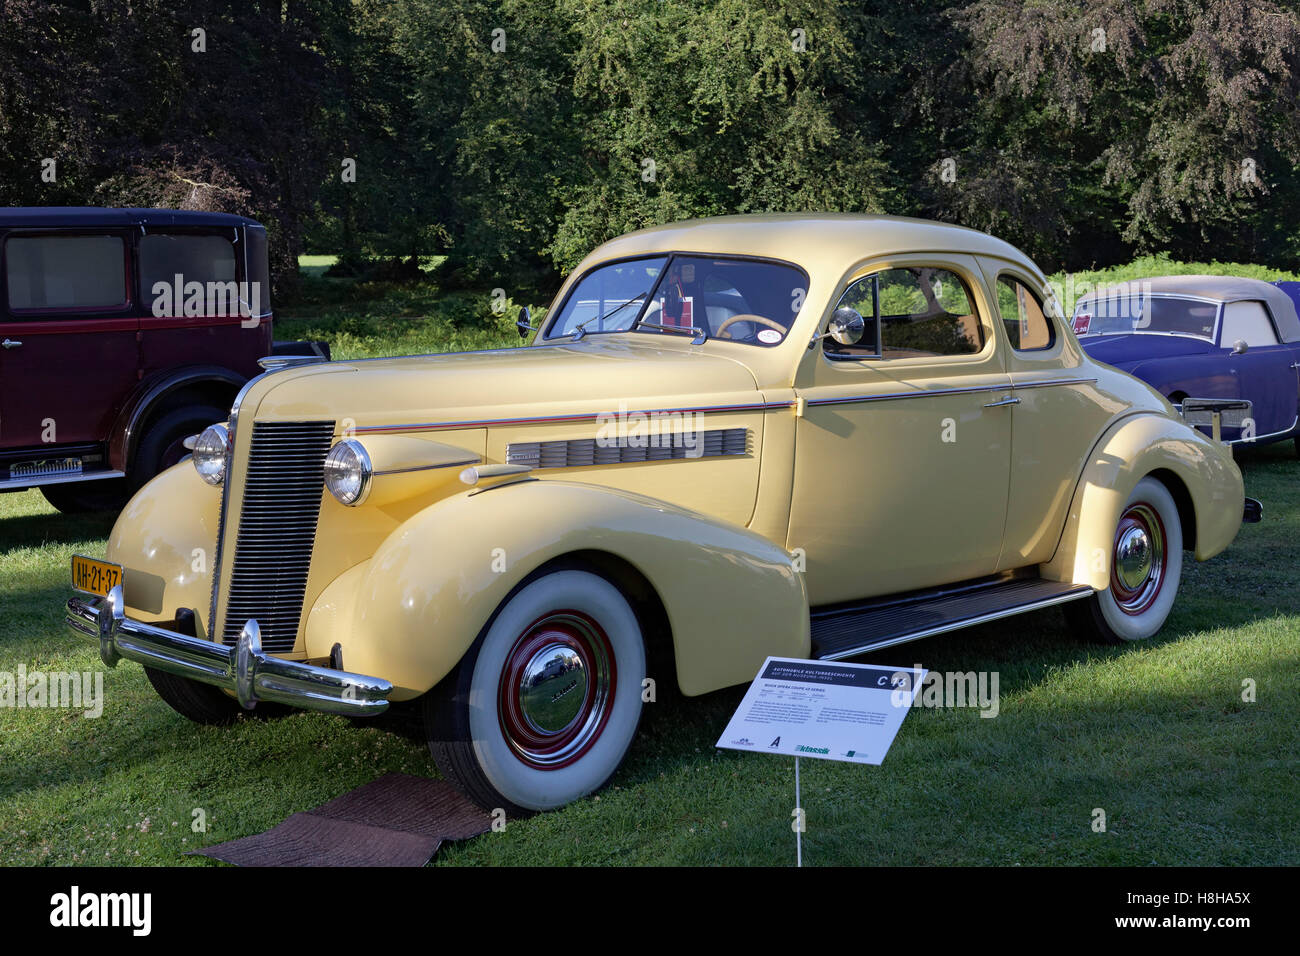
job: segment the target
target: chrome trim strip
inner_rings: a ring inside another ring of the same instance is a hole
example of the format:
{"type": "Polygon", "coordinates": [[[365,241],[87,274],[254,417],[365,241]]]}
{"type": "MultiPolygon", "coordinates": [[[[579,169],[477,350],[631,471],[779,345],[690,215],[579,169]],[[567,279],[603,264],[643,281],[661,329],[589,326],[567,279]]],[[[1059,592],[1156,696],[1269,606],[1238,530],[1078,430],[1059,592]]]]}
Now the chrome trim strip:
{"type": "MultiPolygon", "coordinates": [[[[366,434],[417,431],[448,430],[460,428],[487,427],[530,424],[585,422],[598,420],[602,416],[615,416],[620,413],[609,411],[578,413],[567,415],[460,421],[450,422],[408,423],[393,425],[358,426],[353,428],[353,433],[366,434]]],[[[786,401],[750,403],[734,405],[704,406],[639,410],[629,410],[624,414],[679,414],[712,412],[721,413],[741,411],[767,411],[793,408],[795,401],[786,401]]]]}
{"type": "Polygon", "coordinates": [[[477,456],[463,460],[436,464],[415,466],[374,472],[372,477],[403,474],[428,470],[435,470],[456,467],[461,467],[479,463],[483,460],[477,456]]]}
{"type": "Polygon", "coordinates": [[[234,647],[171,631],[125,617],[123,593],[120,584],[107,597],[90,600],[74,597],[68,600],[65,623],[77,632],[99,639],[101,659],[110,667],[125,659],[234,692],[244,707],[251,710],[261,700],[307,709],[357,716],[373,716],[387,710],[393,685],[387,680],[269,656],[262,649],[257,621],[247,620],[234,647]]]}
{"type": "Polygon", "coordinates": [[[959,394],[975,394],[992,391],[1004,391],[1012,388],[1007,382],[983,386],[975,386],[955,388],[920,390],[909,392],[895,392],[872,395],[859,395],[820,399],[808,399],[807,404],[813,406],[862,403],[898,399],[921,398],[959,394]]]}
{"type": "Polygon", "coordinates": [[[849,396],[821,399],[808,399],[807,404],[813,406],[871,402],[898,399],[921,398],[959,394],[976,394],[986,392],[1065,385],[1094,384],[1098,381],[1097,377],[1084,379],[1062,379],[1020,383],[1007,383],[944,389],[921,390],[910,392],[895,392],[870,395],[849,396]]]}
{"type": "Polygon", "coordinates": [[[1032,381],[1020,383],[1013,382],[1010,388],[1014,389],[1048,387],[1063,385],[1088,384],[1096,384],[1099,380],[1095,377],[1092,378],[1068,379],[1060,379],[1037,381],[1032,381]]]}
{"type": "Polygon", "coordinates": [[[817,660],[840,660],[873,651],[952,631],[1091,596],[1095,592],[1091,587],[1080,586],[1077,590],[991,612],[971,618],[948,622],[879,642],[866,644],[822,657],[817,660]]]}

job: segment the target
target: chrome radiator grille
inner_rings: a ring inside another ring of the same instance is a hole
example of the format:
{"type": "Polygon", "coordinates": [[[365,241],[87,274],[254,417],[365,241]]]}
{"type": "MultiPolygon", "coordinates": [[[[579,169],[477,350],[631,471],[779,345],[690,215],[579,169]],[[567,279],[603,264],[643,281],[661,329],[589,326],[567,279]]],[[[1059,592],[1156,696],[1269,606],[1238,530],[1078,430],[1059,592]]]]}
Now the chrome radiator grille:
{"type": "Polygon", "coordinates": [[[251,618],[258,620],[264,649],[277,654],[293,650],[303,606],[323,489],[323,465],[331,444],[334,422],[254,422],[229,587],[224,606],[223,642],[234,645],[245,622],[251,618]]]}
{"type": "Polygon", "coordinates": [[[734,428],[697,431],[680,435],[642,436],[638,439],[625,437],[604,441],[596,439],[581,439],[510,443],[507,448],[507,464],[521,464],[536,468],[558,468],[680,459],[740,456],[747,455],[749,430],[743,427],[734,428]],[[685,441],[689,441],[691,448],[686,447],[685,441]]]}

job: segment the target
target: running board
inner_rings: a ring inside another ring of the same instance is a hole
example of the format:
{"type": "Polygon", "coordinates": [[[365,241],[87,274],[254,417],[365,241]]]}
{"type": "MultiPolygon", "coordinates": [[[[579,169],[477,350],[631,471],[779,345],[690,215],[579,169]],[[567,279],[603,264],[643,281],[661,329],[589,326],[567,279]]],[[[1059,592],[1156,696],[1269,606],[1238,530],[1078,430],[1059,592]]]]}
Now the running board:
{"type": "Polygon", "coordinates": [[[57,484],[66,484],[126,477],[124,472],[113,470],[100,470],[98,471],[86,471],[67,474],[41,475],[26,475],[0,479],[0,492],[20,491],[57,484]]]}
{"type": "Polygon", "coordinates": [[[1087,597],[1094,593],[1090,586],[1050,581],[1035,577],[1010,577],[989,580],[903,598],[813,610],[811,617],[812,658],[826,660],[839,660],[883,648],[1087,597]]]}

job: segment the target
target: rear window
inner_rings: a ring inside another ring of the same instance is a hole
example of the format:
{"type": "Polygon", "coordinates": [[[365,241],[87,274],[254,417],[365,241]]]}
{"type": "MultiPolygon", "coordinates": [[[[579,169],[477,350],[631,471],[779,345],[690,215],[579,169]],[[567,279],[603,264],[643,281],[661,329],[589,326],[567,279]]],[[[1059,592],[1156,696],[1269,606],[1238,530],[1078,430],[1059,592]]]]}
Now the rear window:
{"type": "Polygon", "coordinates": [[[8,306],[13,311],[58,311],[105,310],[125,307],[128,301],[124,242],[122,238],[111,236],[36,236],[32,237],[10,237],[5,244],[5,259],[8,306]]]}
{"type": "Polygon", "coordinates": [[[199,282],[203,287],[205,306],[212,305],[204,314],[238,314],[239,293],[231,286],[229,295],[221,296],[225,288],[209,290],[209,283],[226,284],[235,282],[236,270],[234,247],[230,240],[221,236],[150,234],[140,238],[139,248],[141,293],[148,302],[161,295],[166,307],[155,311],[158,315],[178,312],[173,303],[176,288],[184,290],[189,283],[199,282]],[[215,309],[220,304],[225,304],[225,309],[215,309]]]}

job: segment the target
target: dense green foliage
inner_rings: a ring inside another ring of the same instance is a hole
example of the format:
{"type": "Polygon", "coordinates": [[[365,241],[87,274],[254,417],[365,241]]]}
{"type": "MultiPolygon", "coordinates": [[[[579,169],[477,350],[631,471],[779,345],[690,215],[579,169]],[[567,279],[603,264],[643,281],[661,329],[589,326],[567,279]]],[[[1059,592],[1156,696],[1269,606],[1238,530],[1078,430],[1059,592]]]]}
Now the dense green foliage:
{"type": "Polygon", "coordinates": [[[1089,269],[1160,251],[1182,258],[1247,260],[1282,269],[1300,265],[1300,12],[1280,0],[919,0],[910,4],[744,0],[200,0],[181,12],[161,0],[136,0],[128,10],[99,2],[0,1],[0,204],[174,205],[245,212],[272,227],[281,292],[295,278],[294,257],[302,251],[341,251],[340,273],[358,274],[372,256],[388,260],[387,276],[416,275],[420,255],[446,254],[444,281],[490,288],[549,287],[595,243],[634,227],[696,216],[770,210],[875,211],[945,219],[988,230],[1025,248],[1048,269],[1089,269]]]}

